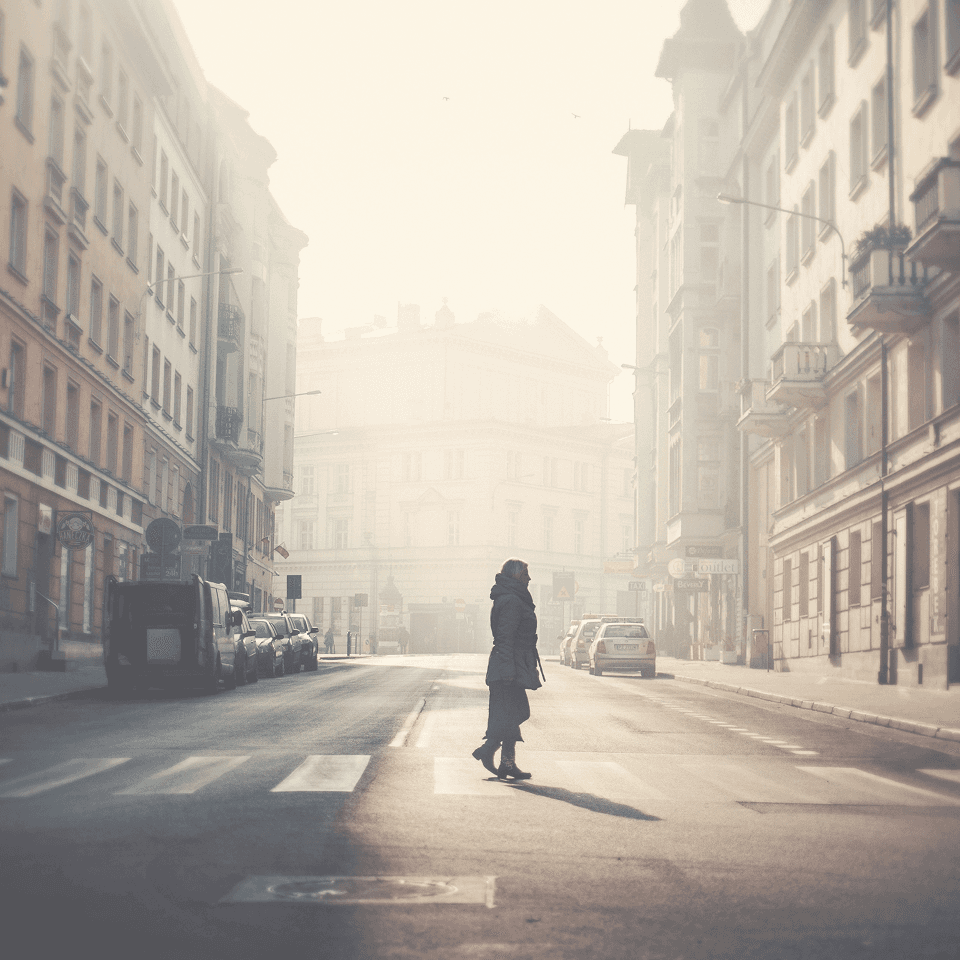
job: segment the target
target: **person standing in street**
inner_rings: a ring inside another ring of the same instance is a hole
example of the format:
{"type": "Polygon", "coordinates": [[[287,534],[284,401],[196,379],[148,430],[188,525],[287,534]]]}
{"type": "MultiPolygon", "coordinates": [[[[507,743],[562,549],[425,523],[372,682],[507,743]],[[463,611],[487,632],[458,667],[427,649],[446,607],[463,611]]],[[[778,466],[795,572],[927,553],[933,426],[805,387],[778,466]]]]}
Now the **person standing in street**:
{"type": "Polygon", "coordinates": [[[334,635],[331,627],[328,627],[324,637],[325,652],[328,654],[332,653],[334,649],[334,635]]]}
{"type": "Polygon", "coordinates": [[[493,639],[485,680],[489,690],[488,721],[484,743],[471,754],[500,779],[526,780],[532,775],[517,768],[515,756],[515,743],[523,740],[519,726],[531,716],[527,690],[535,690],[542,686],[538,669],[543,673],[537,650],[537,620],[534,603],[528,588],[531,579],[526,562],[512,557],[504,563],[491,590],[491,628],[493,639]],[[501,753],[499,766],[494,766],[494,756],[499,748],[501,753]]]}

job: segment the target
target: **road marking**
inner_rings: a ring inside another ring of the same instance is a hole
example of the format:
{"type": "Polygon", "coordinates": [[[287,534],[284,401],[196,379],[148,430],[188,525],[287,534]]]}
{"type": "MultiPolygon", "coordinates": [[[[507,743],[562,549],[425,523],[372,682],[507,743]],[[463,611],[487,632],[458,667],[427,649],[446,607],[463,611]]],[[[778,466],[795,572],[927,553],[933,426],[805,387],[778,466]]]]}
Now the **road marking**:
{"type": "Polygon", "coordinates": [[[960,783],[960,770],[928,769],[922,769],[917,772],[956,783],[960,783]]]}
{"type": "Polygon", "coordinates": [[[504,796],[507,792],[503,783],[496,778],[491,778],[478,762],[470,758],[458,758],[434,757],[434,793],[441,795],[504,796]]]}
{"type": "Polygon", "coordinates": [[[400,747],[404,746],[411,730],[425,705],[425,698],[421,698],[417,703],[405,720],[400,730],[388,746],[392,747],[400,747]]]}
{"type": "Polygon", "coordinates": [[[370,755],[311,755],[285,779],[273,788],[271,792],[352,792],[370,761],[370,755]]]}
{"type": "Polygon", "coordinates": [[[960,799],[894,780],[852,767],[836,767],[798,766],[797,769],[807,772],[841,788],[851,788],[871,798],[862,802],[904,804],[904,794],[926,802],[921,805],[960,805],[960,799]]]}
{"type": "Polygon", "coordinates": [[[41,793],[105,771],[124,763],[128,762],[130,758],[101,758],[99,759],[78,759],[70,760],[38,772],[18,778],[5,784],[6,789],[0,796],[4,798],[31,797],[41,793]]]}
{"type": "Polygon", "coordinates": [[[119,795],[168,795],[191,794],[239,766],[249,759],[249,756],[191,756],[171,767],[153,774],[135,785],[116,792],[119,795]]]}
{"type": "Polygon", "coordinates": [[[799,756],[814,756],[819,755],[819,751],[813,750],[799,749],[795,749],[790,751],[792,754],[799,756]]]}

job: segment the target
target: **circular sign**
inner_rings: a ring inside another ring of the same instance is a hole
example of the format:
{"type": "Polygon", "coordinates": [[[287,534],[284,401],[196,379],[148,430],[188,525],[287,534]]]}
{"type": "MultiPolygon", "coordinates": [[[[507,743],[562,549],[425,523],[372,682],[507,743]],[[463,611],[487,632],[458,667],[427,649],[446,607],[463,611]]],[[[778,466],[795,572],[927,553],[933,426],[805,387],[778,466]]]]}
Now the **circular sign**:
{"type": "Polygon", "coordinates": [[[675,578],[682,577],[685,572],[685,563],[683,558],[672,558],[668,564],[668,573],[675,578]]]}
{"type": "Polygon", "coordinates": [[[177,522],[169,518],[162,517],[154,520],[148,525],[145,531],[145,537],[149,546],[154,552],[161,553],[175,550],[180,544],[182,537],[180,526],[177,522]]]}
{"type": "Polygon", "coordinates": [[[95,532],[91,518],[81,513],[67,513],[58,515],[57,524],[57,538],[62,545],[69,549],[85,549],[93,542],[95,532]]]}

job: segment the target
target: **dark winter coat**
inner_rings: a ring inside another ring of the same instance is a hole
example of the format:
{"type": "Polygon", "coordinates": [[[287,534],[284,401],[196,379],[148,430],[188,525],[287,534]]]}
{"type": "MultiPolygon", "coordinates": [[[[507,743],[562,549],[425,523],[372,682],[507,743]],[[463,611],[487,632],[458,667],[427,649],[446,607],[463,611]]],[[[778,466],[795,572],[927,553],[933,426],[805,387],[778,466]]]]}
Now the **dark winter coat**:
{"type": "Polygon", "coordinates": [[[488,686],[495,681],[514,681],[522,688],[536,690],[542,685],[538,674],[537,635],[537,620],[534,603],[526,585],[518,579],[498,574],[490,594],[493,604],[491,611],[491,630],[494,638],[485,679],[488,686]]]}

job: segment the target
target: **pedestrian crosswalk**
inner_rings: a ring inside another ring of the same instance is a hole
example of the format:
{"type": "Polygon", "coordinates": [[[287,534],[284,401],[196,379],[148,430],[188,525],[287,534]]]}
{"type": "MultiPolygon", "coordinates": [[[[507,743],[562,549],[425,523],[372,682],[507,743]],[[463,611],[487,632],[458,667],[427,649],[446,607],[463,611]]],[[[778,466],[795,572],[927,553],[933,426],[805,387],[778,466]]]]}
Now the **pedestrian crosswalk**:
{"type": "MultiPolygon", "coordinates": [[[[785,758],[729,758],[635,754],[574,754],[524,750],[523,765],[536,773],[528,784],[535,795],[537,788],[588,795],[620,803],[807,804],[960,807],[960,770],[927,768],[888,775],[855,767],[818,764],[785,758]]],[[[0,758],[0,801],[19,800],[83,789],[98,796],[126,797],[202,795],[218,785],[243,792],[346,794],[356,791],[369,765],[378,759],[369,755],[290,755],[266,767],[251,755],[193,755],[174,758],[165,754],[137,757],[75,758],[48,765],[28,756],[0,758]]],[[[415,750],[404,760],[393,750],[389,754],[396,790],[414,789],[440,797],[483,797],[517,801],[524,798],[510,784],[489,776],[472,757],[426,756],[415,750]],[[406,779],[401,771],[404,763],[416,765],[417,776],[406,779]]]]}

